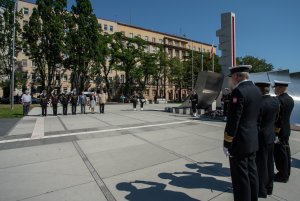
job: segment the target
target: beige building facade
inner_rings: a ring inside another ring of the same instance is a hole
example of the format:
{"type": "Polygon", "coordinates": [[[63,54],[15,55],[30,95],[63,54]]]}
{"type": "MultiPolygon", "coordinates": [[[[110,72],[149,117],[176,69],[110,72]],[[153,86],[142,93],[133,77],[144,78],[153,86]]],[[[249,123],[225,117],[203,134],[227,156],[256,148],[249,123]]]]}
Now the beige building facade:
{"type": "MultiPolygon", "coordinates": [[[[104,33],[111,34],[118,32],[122,32],[127,38],[139,37],[143,39],[147,42],[147,51],[151,53],[158,51],[158,45],[163,45],[164,49],[168,54],[169,57],[176,57],[183,59],[188,53],[191,50],[199,52],[210,52],[212,45],[210,44],[204,43],[186,38],[144,28],[113,21],[98,18],[99,27],[101,27],[104,33]]],[[[36,83],[37,75],[35,64],[36,63],[23,53],[25,52],[19,52],[17,59],[18,64],[16,68],[19,68],[24,73],[24,77],[27,81],[26,85],[28,89],[35,88],[39,88],[33,83],[36,83]]],[[[62,68],[58,68],[56,74],[56,86],[62,90],[71,91],[71,87],[70,78],[71,72],[62,68]]],[[[33,10],[36,5],[25,1],[19,0],[18,3],[18,10],[22,12],[24,16],[20,23],[21,27],[26,23],[28,23],[33,10]]],[[[167,82],[166,89],[166,100],[175,100],[179,95],[172,83],[167,82]]],[[[153,100],[157,90],[156,86],[149,85],[144,93],[146,99],[153,100]]],[[[117,74],[120,78],[120,82],[122,83],[126,82],[125,77],[123,72],[113,70],[109,75],[109,80],[114,80],[117,74]]],[[[188,92],[187,89],[181,90],[182,97],[186,97],[188,92]]],[[[159,91],[160,89],[159,96],[164,94],[162,86],[160,84],[159,91]]],[[[216,46],[213,47],[213,52],[216,53],[216,46]]],[[[95,83],[91,83],[91,88],[95,87],[95,83]]],[[[20,89],[16,89],[16,93],[20,93],[20,89]]]]}

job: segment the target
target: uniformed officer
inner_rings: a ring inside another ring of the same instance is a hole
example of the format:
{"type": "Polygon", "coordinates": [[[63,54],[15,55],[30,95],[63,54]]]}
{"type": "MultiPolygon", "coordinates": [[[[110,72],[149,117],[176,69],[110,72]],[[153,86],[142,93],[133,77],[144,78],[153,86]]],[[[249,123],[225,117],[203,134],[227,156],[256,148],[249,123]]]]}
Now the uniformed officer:
{"type": "Polygon", "coordinates": [[[253,82],[248,80],[249,76],[249,72],[252,66],[248,65],[229,67],[231,73],[232,81],[234,85],[230,100],[228,117],[224,133],[224,145],[223,150],[226,156],[229,156],[231,174],[234,198],[235,201],[258,201],[258,183],[256,163],[255,164],[256,152],[258,149],[258,136],[257,121],[259,114],[259,108],[262,98],[261,92],[259,90],[254,84],[253,82]]]}
{"type": "Polygon", "coordinates": [[[69,99],[69,94],[68,96],[67,91],[63,91],[65,92],[61,95],[60,100],[61,103],[63,107],[63,115],[67,115],[67,111],[69,99]]]}
{"type": "Polygon", "coordinates": [[[260,114],[258,120],[258,129],[259,149],[256,155],[256,162],[258,174],[259,182],[259,187],[258,196],[266,199],[267,195],[271,195],[273,190],[274,168],[274,159],[273,155],[274,151],[275,129],[275,121],[279,111],[279,106],[280,108],[279,102],[276,97],[273,97],[269,95],[270,89],[271,82],[256,82],[255,84],[261,91],[263,96],[262,101],[260,107],[260,114]]]}
{"type": "Polygon", "coordinates": [[[59,100],[59,96],[57,92],[57,89],[54,89],[51,93],[51,102],[53,109],[53,115],[56,116],[57,116],[57,107],[59,100]]]}
{"type": "Polygon", "coordinates": [[[282,182],[286,183],[289,179],[291,167],[291,156],[289,144],[289,137],[291,132],[290,129],[290,118],[294,105],[294,101],[291,96],[287,95],[287,90],[289,82],[280,81],[274,80],[275,93],[280,103],[280,110],[278,118],[276,122],[276,137],[274,149],[274,154],[275,164],[278,171],[273,180],[277,182],[282,182]]]}
{"type": "Polygon", "coordinates": [[[49,99],[48,95],[47,94],[46,90],[43,90],[41,95],[40,96],[40,103],[42,110],[42,116],[47,116],[47,107],[49,99]]]}
{"type": "Polygon", "coordinates": [[[192,107],[193,116],[196,117],[197,115],[197,109],[198,99],[198,95],[195,90],[193,90],[191,95],[190,98],[191,103],[192,107]]]}
{"type": "Polygon", "coordinates": [[[72,115],[76,115],[76,112],[78,100],[78,95],[76,91],[76,89],[73,89],[72,93],[71,94],[70,100],[72,107],[72,115]]]}

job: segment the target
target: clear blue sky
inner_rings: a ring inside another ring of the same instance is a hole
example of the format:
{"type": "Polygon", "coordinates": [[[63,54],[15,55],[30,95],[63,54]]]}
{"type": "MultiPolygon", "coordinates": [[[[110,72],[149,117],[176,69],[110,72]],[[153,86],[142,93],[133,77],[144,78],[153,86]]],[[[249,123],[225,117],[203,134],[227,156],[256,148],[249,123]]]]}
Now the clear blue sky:
{"type": "MultiPolygon", "coordinates": [[[[137,26],[177,35],[181,35],[185,34],[188,38],[207,43],[215,43],[218,47],[218,39],[215,32],[220,28],[221,13],[232,11],[236,14],[236,50],[237,56],[242,56],[249,55],[265,59],[268,63],[272,63],[275,69],[279,68],[288,69],[292,72],[300,71],[300,0],[184,0],[107,0],[91,0],[94,10],[97,17],[129,24],[131,18],[131,24],[137,26]]],[[[75,0],[68,0],[68,4],[72,4],[75,0]]],[[[220,51],[216,51],[219,56],[220,51]]]]}

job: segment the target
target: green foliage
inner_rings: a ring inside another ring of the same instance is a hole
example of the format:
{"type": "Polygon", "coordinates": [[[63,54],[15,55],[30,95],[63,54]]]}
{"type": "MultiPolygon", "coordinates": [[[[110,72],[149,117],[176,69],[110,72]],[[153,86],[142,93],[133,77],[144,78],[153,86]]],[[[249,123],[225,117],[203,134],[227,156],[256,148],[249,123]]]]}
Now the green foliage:
{"type": "Polygon", "coordinates": [[[262,72],[272,71],[274,68],[272,64],[271,63],[267,63],[265,59],[261,59],[251,56],[246,56],[244,57],[240,57],[236,59],[238,65],[243,64],[248,65],[252,65],[251,73],[262,72]]]}
{"type": "Polygon", "coordinates": [[[100,34],[98,30],[98,24],[97,19],[93,11],[90,0],[77,0],[76,5],[72,7],[71,15],[67,19],[68,28],[66,41],[67,53],[68,57],[65,63],[67,67],[72,70],[72,87],[77,89],[77,90],[81,91],[89,87],[89,81],[94,77],[91,74],[91,69],[94,69],[94,65],[96,65],[99,60],[101,61],[99,45],[100,43],[100,34]]]}
{"type": "MultiPolygon", "coordinates": [[[[13,38],[14,16],[14,1],[12,0],[0,0],[1,13],[0,16],[0,77],[5,76],[9,76],[11,73],[12,64],[13,50],[13,42],[12,44],[13,38]]],[[[21,32],[20,25],[17,21],[22,18],[22,17],[21,13],[16,12],[15,34],[15,57],[20,50],[20,42],[19,38],[21,32]]]]}

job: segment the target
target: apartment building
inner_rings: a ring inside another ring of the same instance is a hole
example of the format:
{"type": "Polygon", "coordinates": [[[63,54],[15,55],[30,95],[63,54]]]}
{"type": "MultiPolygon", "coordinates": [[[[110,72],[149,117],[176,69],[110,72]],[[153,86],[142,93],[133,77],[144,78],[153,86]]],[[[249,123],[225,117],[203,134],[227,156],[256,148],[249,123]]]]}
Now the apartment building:
{"type": "MultiPolygon", "coordinates": [[[[127,38],[139,37],[145,40],[148,45],[147,52],[155,53],[158,49],[158,45],[162,45],[170,57],[175,57],[184,58],[190,50],[201,52],[209,52],[211,49],[211,44],[204,43],[186,38],[170,34],[135,26],[113,21],[104,19],[98,18],[99,27],[101,27],[104,33],[111,34],[118,32],[122,32],[127,38]]],[[[19,62],[21,70],[24,72],[24,78],[27,77],[27,87],[31,88],[37,77],[35,71],[36,69],[34,61],[29,59],[23,52],[18,53],[17,61],[19,62]]],[[[71,72],[62,68],[58,68],[56,74],[56,84],[63,90],[71,91],[71,87],[70,78],[71,72]]],[[[22,0],[18,0],[18,10],[22,12],[24,17],[20,23],[22,27],[26,23],[28,23],[33,9],[37,5],[22,0]]],[[[161,96],[166,93],[166,100],[173,100],[179,97],[179,91],[175,91],[175,87],[169,81],[166,86],[166,92],[164,93],[162,83],[160,83],[158,95],[161,96]]],[[[156,86],[148,85],[146,91],[144,92],[147,99],[153,99],[157,89],[156,86]]],[[[116,75],[120,76],[120,82],[124,83],[126,80],[123,72],[118,72],[114,70],[109,74],[109,80],[115,80],[116,75]]],[[[181,91],[183,97],[187,96],[188,91],[185,89],[181,91]]],[[[91,83],[91,88],[95,87],[95,83],[91,83]]],[[[216,48],[214,45],[213,51],[215,54],[216,48]]],[[[38,86],[33,86],[36,87],[38,92],[38,86]]]]}

